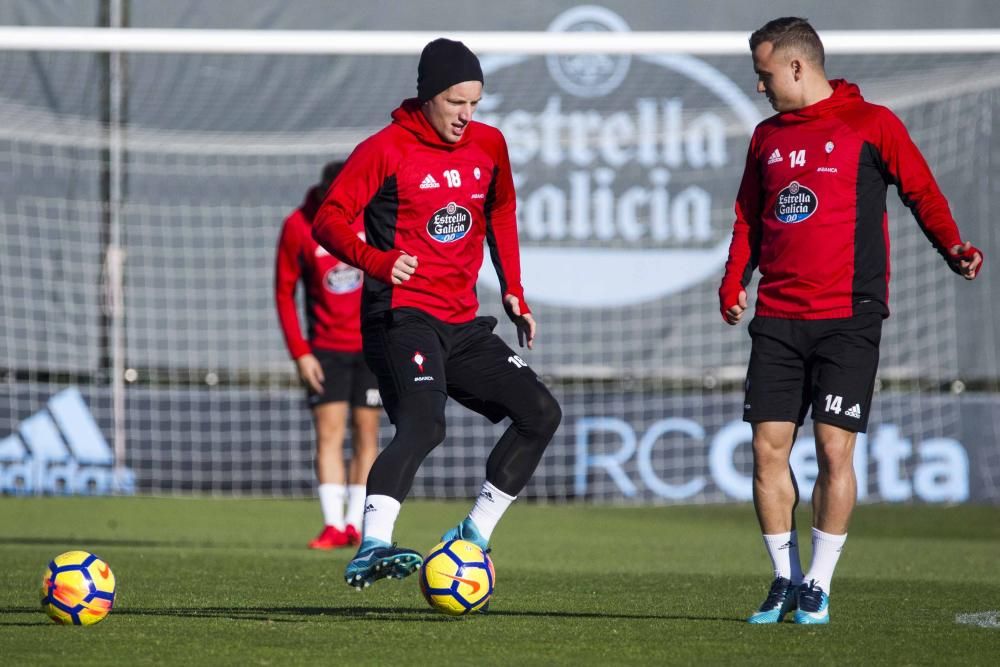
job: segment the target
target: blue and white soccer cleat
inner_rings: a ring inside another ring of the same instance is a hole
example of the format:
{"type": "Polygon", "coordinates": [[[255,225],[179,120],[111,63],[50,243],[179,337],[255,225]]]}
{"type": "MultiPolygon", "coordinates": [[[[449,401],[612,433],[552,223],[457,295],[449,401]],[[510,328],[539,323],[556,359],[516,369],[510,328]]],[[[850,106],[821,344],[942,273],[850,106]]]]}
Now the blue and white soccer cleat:
{"type": "Polygon", "coordinates": [[[475,544],[486,552],[488,545],[488,540],[482,536],[479,530],[475,524],[470,518],[466,518],[455,527],[448,531],[442,536],[441,541],[445,542],[453,540],[464,540],[475,544]]]}
{"type": "Polygon", "coordinates": [[[829,596],[812,580],[808,584],[804,583],[797,589],[797,610],[794,617],[795,624],[828,624],[830,620],[829,611],[829,596]]]}
{"type": "Polygon", "coordinates": [[[748,622],[752,624],[771,624],[780,623],[788,612],[796,608],[798,587],[793,585],[790,580],[782,577],[777,577],[772,584],[766,599],[755,613],[748,618],[748,622]]]}
{"type": "Polygon", "coordinates": [[[383,541],[372,538],[364,538],[356,555],[347,565],[344,576],[347,584],[360,591],[378,580],[385,578],[402,579],[418,570],[424,560],[418,552],[408,549],[400,548],[383,541]]]}

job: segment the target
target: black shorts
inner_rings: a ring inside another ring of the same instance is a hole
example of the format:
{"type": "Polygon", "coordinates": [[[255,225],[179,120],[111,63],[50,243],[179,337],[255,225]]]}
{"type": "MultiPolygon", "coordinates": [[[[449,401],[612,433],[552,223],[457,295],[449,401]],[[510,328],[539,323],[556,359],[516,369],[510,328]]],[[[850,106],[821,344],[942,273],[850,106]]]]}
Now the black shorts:
{"type": "Polygon", "coordinates": [[[811,404],[813,421],[826,423],[856,432],[866,432],[879,357],[882,317],[879,313],[865,313],[849,318],[818,320],[794,320],[756,316],[749,325],[752,347],[746,381],[743,419],[749,422],[792,421],[801,426],[811,404]]]}
{"type": "Polygon", "coordinates": [[[532,369],[492,331],[498,323],[494,317],[478,317],[467,323],[449,324],[415,309],[394,309],[363,327],[365,359],[377,377],[386,412],[394,424],[400,398],[412,392],[439,391],[496,423],[508,416],[508,406],[523,396],[532,395],[540,381],[532,369]]]}
{"type": "Polygon", "coordinates": [[[381,402],[377,380],[365,362],[363,354],[315,349],[313,353],[322,366],[324,377],[323,392],[319,394],[313,391],[311,387],[307,389],[307,401],[311,407],[333,402],[349,402],[352,407],[366,407],[377,408],[381,406],[381,402]]]}

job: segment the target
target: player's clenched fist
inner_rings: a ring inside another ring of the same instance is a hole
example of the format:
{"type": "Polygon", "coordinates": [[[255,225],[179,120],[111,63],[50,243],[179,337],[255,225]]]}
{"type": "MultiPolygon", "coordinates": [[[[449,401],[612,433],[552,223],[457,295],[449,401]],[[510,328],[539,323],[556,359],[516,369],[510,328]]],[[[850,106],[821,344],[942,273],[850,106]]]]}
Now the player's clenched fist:
{"type": "Polygon", "coordinates": [[[411,276],[415,274],[418,266],[418,262],[417,257],[408,255],[404,253],[399,256],[393,266],[391,277],[393,285],[399,285],[409,280],[411,276]]]}
{"type": "Polygon", "coordinates": [[[747,307],[747,296],[745,290],[740,290],[736,303],[727,307],[723,304],[725,308],[722,313],[724,320],[731,325],[736,325],[741,319],[743,314],[747,307]]]}

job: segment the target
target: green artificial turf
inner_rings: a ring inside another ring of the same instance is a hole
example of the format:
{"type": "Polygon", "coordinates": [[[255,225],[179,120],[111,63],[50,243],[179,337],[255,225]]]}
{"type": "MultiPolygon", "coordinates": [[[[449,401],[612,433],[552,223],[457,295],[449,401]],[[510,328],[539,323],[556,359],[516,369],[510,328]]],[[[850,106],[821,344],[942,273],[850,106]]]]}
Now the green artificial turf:
{"type": "MultiPolygon", "coordinates": [[[[422,600],[416,578],[380,582],[360,594],[343,583],[342,572],[352,551],[314,552],[304,546],[321,526],[315,501],[127,498],[0,498],[0,665],[485,665],[762,664],[994,665],[1000,662],[1000,626],[1000,594],[1000,507],[859,506],[833,583],[830,626],[749,626],[744,619],[764,598],[772,574],[750,506],[636,508],[517,503],[504,519],[491,541],[498,582],[489,614],[455,619],[432,612],[422,600]],[[91,627],[57,627],[40,611],[38,589],[47,560],[70,548],[93,551],[112,565],[118,584],[116,607],[106,621],[91,627]],[[980,614],[975,625],[955,622],[966,614],[980,614]]],[[[466,512],[468,503],[406,502],[396,529],[399,544],[425,551],[466,512]]],[[[808,565],[808,507],[799,516],[804,564],[808,565]]]]}

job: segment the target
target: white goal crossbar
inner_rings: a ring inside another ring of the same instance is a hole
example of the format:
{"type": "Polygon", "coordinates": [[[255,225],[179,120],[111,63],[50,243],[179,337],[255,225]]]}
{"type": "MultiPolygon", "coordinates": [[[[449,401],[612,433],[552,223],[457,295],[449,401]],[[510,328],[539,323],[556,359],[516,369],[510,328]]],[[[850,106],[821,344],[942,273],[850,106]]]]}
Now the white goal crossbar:
{"type": "MultiPolygon", "coordinates": [[[[427,42],[442,36],[465,41],[474,51],[497,54],[680,53],[698,55],[730,55],[747,53],[749,33],[740,31],[525,32],[476,31],[443,33],[420,31],[330,31],[86,28],[0,26],[0,50],[186,53],[308,54],[381,54],[385,55],[418,54],[427,42]]],[[[1000,30],[870,30],[866,31],[825,31],[821,33],[826,51],[831,54],[916,53],[979,53],[1000,52],[1000,30]]]]}

